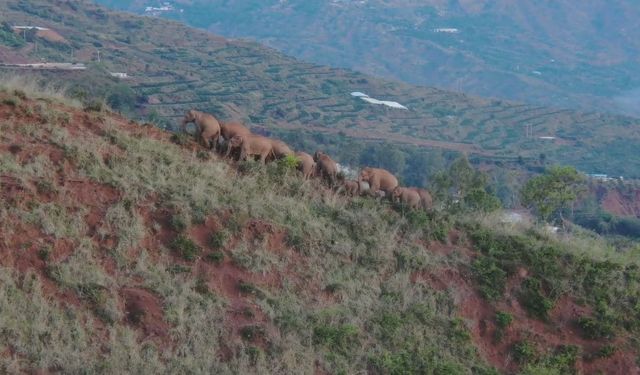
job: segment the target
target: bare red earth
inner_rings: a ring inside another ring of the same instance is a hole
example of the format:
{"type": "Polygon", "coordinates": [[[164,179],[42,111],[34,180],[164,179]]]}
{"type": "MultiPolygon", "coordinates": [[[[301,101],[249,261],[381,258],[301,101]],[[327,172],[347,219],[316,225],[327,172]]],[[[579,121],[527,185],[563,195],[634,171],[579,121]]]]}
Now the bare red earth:
{"type": "MultiPolygon", "coordinates": [[[[534,343],[540,352],[552,351],[562,345],[575,345],[582,348],[582,356],[578,360],[576,367],[580,374],[640,374],[635,353],[625,350],[623,345],[615,345],[623,340],[611,342],[584,339],[575,325],[576,319],[592,312],[587,308],[579,305],[566,296],[556,302],[554,309],[550,312],[548,322],[544,322],[528,315],[517,299],[517,293],[521,283],[528,275],[527,270],[522,268],[508,281],[505,296],[506,301],[493,305],[481,296],[473,282],[473,278],[470,272],[456,268],[445,268],[432,271],[415,272],[410,280],[414,283],[425,283],[437,290],[449,290],[453,295],[460,315],[468,324],[475,344],[483,358],[500,370],[507,373],[517,373],[520,366],[511,355],[513,346],[522,340],[534,343]],[[497,327],[495,318],[497,311],[510,313],[513,317],[513,322],[497,340],[497,327]],[[592,360],[588,359],[606,344],[612,344],[620,349],[611,357],[592,360]]],[[[439,245],[429,250],[449,255],[454,248],[447,246],[439,245]]],[[[460,247],[459,252],[462,257],[472,256],[474,251],[460,247]]]]}

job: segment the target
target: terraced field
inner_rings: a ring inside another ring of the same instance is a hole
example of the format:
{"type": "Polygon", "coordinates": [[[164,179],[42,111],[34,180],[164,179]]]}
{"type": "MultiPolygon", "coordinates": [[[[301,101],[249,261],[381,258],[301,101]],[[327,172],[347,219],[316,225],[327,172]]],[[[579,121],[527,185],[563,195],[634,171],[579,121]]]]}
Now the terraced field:
{"type": "MultiPolygon", "coordinates": [[[[233,118],[268,130],[303,129],[358,138],[455,150],[501,160],[538,159],[542,153],[547,161],[574,165],[583,170],[640,178],[640,155],[634,152],[640,145],[640,120],[606,114],[577,112],[467,96],[462,94],[379,79],[346,70],[329,68],[300,61],[254,43],[224,39],[169,21],[111,12],[87,1],[4,1],[0,2],[4,20],[22,24],[35,24],[52,28],[66,39],[66,43],[40,42],[36,53],[30,42],[21,47],[0,46],[0,56],[9,52],[30,60],[45,58],[49,61],[67,61],[72,52],[76,60],[90,64],[90,73],[104,80],[108,72],[126,72],[133,78],[120,82],[108,77],[113,85],[126,84],[131,86],[138,97],[137,117],[153,117],[165,127],[174,128],[185,110],[192,107],[211,112],[223,118],[233,118]],[[348,94],[353,91],[360,91],[379,99],[396,101],[407,106],[409,111],[371,105],[348,94]],[[539,136],[555,136],[555,140],[540,140],[539,136]],[[532,137],[526,137],[525,127],[532,128],[532,137]],[[96,63],[98,50],[102,59],[96,63]]],[[[75,76],[66,74],[65,80],[87,84],[87,74],[75,76]]]]}

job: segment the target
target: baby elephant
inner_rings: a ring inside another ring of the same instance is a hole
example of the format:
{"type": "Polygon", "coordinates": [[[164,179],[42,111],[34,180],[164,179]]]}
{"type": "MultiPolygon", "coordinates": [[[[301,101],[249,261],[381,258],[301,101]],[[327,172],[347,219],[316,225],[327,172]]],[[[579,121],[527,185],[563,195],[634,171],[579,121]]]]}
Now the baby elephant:
{"type": "Polygon", "coordinates": [[[253,158],[259,157],[261,163],[265,165],[267,157],[273,157],[272,143],[270,139],[259,135],[250,135],[246,136],[234,136],[229,142],[229,146],[233,148],[240,148],[240,156],[239,160],[247,160],[248,156],[253,158]]]}
{"type": "Polygon", "coordinates": [[[407,207],[411,209],[417,209],[421,207],[421,198],[419,194],[415,189],[402,187],[396,187],[393,191],[392,196],[394,201],[399,201],[403,207],[407,207]]]}
{"type": "Polygon", "coordinates": [[[337,192],[339,193],[344,191],[347,196],[354,197],[358,195],[359,195],[360,189],[360,185],[358,181],[352,180],[346,180],[337,188],[337,192]]]}
{"type": "Polygon", "coordinates": [[[296,158],[297,156],[298,162],[297,168],[303,175],[303,179],[308,179],[313,176],[316,168],[316,162],[314,161],[312,156],[307,153],[300,151],[295,153],[296,158]]]}

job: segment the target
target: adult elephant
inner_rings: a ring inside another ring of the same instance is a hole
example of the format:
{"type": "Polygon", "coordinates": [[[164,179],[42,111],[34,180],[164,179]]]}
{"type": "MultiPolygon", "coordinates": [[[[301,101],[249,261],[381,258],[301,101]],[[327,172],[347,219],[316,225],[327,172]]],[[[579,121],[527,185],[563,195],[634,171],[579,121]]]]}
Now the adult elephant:
{"type": "Polygon", "coordinates": [[[419,188],[410,188],[417,192],[420,197],[420,202],[423,208],[428,211],[432,209],[433,205],[433,200],[431,195],[428,190],[419,188]]]}
{"type": "Polygon", "coordinates": [[[250,157],[259,157],[261,163],[265,165],[267,157],[274,155],[271,141],[269,138],[257,135],[248,135],[246,136],[236,136],[230,139],[229,146],[235,148],[239,148],[240,152],[239,160],[246,160],[250,157]]]}
{"type": "Polygon", "coordinates": [[[317,165],[316,169],[317,169],[319,175],[324,178],[328,180],[331,186],[333,186],[337,180],[338,167],[336,162],[328,156],[328,155],[321,151],[316,151],[313,158],[317,165]]]}
{"type": "Polygon", "coordinates": [[[390,196],[393,191],[398,185],[398,181],[396,177],[388,171],[384,169],[378,168],[366,167],[361,172],[358,179],[359,182],[366,182],[370,185],[369,192],[371,195],[375,195],[379,191],[383,191],[386,196],[390,196]]]}
{"type": "Polygon", "coordinates": [[[396,187],[392,193],[393,200],[397,202],[399,201],[403,207],[407,207],[411,209],[417,209],[421,207],[421,198],[416,189],[410,188],[400,187],[396,187]]]}
{"type": "Polygon", "coordinates": [[[227,149],[225,154],[225,158],[229,156],[232,148],[229,145],[228,141],[232,139],[233,137],[238,136],[246,136],[251,135],[251,131],[246,127],[242,124],[237,122],[220,122],[221,134],[225,141],[227,141],[227,149]]]}
{"type": "Polygon", "coordinates": [[[182,131],[186,133],[186,125],[193,122],[196,126],[196,131],[195,136],[198,142],[202,144],[204,147],[217,149],[217,144],[221,131],[220,123],[218,121],[213,115],[192,109],[185,114],[185,116],[182,121],[182,131]]]}
{"type": "Polygon", "coordinates": [[[287,156],[294,155],[293,151],[287,144],[280,140],[276,139],[270,139],[272,144],[273,154],[275,159],[279,159],[283,158],[287,156]]]}
{"type": "Polygon", "coordinates": [[[307,153],[299,151],[299,152],[294,153],[299,162],[297,166],[297,170],[301,171],[304,179],[309,179],[313,175],[316,168],[316,163],[311,155],[307,153]]]}

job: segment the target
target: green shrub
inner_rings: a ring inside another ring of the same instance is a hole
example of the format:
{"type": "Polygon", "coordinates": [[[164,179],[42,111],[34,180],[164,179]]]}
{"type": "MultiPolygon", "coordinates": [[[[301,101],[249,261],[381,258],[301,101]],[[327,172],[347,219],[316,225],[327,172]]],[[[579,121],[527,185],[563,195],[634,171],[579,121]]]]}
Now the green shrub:
{"type": "Polygon", "coordinates": [[[14,107],[17,107],[20,103],[20,99],[16,97],[7,97],[2,99],[2,104],[7,105],[14,107]]]}
{"type": "Polygon", "coordinates": [[[37,256],[38,254],[38,258],[45,262],[49,260],[51,252],[51,248],[47,247],[41,247],[38,251],[37,256]]]}
{"type": "Polygon", "coordinates": [[[513,345],[512,352],[515,360],[520,363],[524,364],[533,362],[537,358],[538,354],[536,349],[534,345],[527,341],[521,341],[513,345]]]}
{"type": "Polygon", "coordinates": [[[170,224],[172,228],[173,229],[178,232],[182,232],[187,229],[187,224],[182,216],[178,215],[173,215],[170,220],[170,224]]]}
{"type": "Polygon", "coordinates": [[[502,328],[500,329],[505,329],[509,326],[510,326],[513,321],[513,317],[510,313],[498,311],[497,313],[496,311],[495,319],[497,327],[502,328]]]}
{"type": "Polygon", "coordinates": [[[238,287],[239,291],[245,294],[248,294],[253,295],[260,298],[264,297],[264,292],[257,287],[253,284],[248,282],[243,281],[239,281],[238,287]]]}
{"type": "Polygon", "coordinates": [[[222,230],[212,233],[209,239],[209,244],[212,248],[217,249],[223,249],[229,236],[229,232],[222,230]]]}
{"type": "Polygon", "coordinates": [[[575,369],[576,363],[579,357],[580,351],[580,347],[573,345],[562,345],[557,348],[555,352],[547,362],[551,367],[560,371],[560,373],[565,374],[575,373],[575,369]]]}
{"type": "Polygon", "coordinates": [[[491,257],[482,256],[473,262],[472,269],[475,276],[478,281],[480,291],[487,299],[495,300],[502,296],[505,288],[507,274],[501,267],[497,260],[491,257]]]}
{"type": "Polygon", "coordinates": [[[578,325],[581,329],[582,333],[585,338],[590,339],[613,338],[615,330],[613,323],[609,319],[602,317],[603,318],[580,317],[577,322],[578,325]]]}
{"type": "Polygon", "coordinates": [[[298,166],[300,162],[298,158],[294,155],[288,155],[283,158],[279,160],[278,161],[278,166],[283,169],[286,170],[295,170],[298,166]]]}
{"type": "Polygon", "coordinates": [[[450,327],[449,336],[457,341],[464,342],[470,341],[471,337],[471,334],[468,329],[464,321],[460,318],[456,318],[450,321],[450,327]]]}
{"type": "Polygon", "coordinates": [[[106,104],[101,100],[92,100],[85,103],[83,109],[86,112],[101,112],[105,110],[106,108],[106,104]]]}
{"type": "MultiPolygon", "coordinates": [[[[173,133],[170,138],[170,141],[178,145],[185,145],[191,141],[192,136],[186,133],[180,132],[176,132],[178,133],[173,133]]],[[[209,156],[209,153],[205,151],[199,150],[200,151],[205,153],[209,156]]]]}
{"type": "Polygon", "coordinates": [[[171,244],[171,248],[179,254],[182,258],[186,260],[191,261],[195,260],[198,255],[201,251],[201,248],[197,245],[188,237],[186,235],[180,234],[173,240],[171,244]]]}
{"type": "Polygon", "coordinates": [[[173,264],[168,266],[167,266],[166,270],[171,274],[176,275],[176,274],[189,273],[191,272],[191,267],[183,265],[177,264],[173,264]]]}
{"type": "Polygon", "coordinates": [[[603,345],[594,355],[595,358],[606,358],[610,357],[616,352],[616,348],[615,346],[610,344],[603,345]]]}
{"type": "Polygon", "coordinates": [[[341,325],[316,325],[313,330],[313,342],[317,345],[324,345],[333,351],[334,350],[344,354],[348,352],[352,347],[358,343],[359,330],[356,326],[349,324],[343,324],[341,325]]]}
{"type": "Polygon", "coordinates": [[[265,331],[264,327],[257,325],[247,325],[249,326],[245,326],[240,329],[240,334],[242,338],[248,341],[252,341],[259,338],[264,337],[265,333],[265,331]]]}
{"type": "Polygon", "coordinates": [[[215,264],[220,264],[223,262],[224,258],[224,253],[220,251],[215,251],[206,255],[206,260],[215,264]]]}
{"type": "Polygon", "coordinates": [[[522,289],[519,295],[520,304],[528,311],[528,313],[537,318],[545,320],[548,318],[548,312],[553,308],[554,304],[551,300],[544,296],[541,292],[541,284],[539,280],[535,278],[528,278],[522,282],[522,289]]]}

